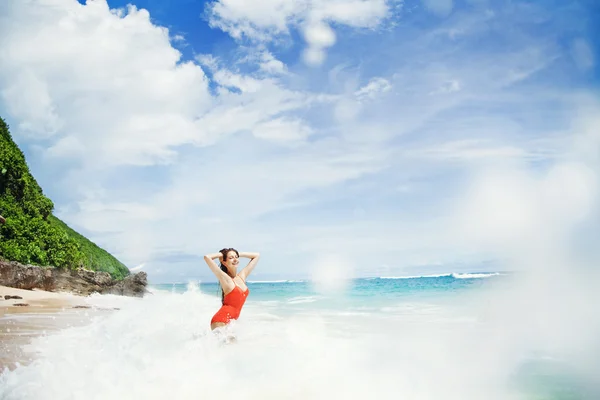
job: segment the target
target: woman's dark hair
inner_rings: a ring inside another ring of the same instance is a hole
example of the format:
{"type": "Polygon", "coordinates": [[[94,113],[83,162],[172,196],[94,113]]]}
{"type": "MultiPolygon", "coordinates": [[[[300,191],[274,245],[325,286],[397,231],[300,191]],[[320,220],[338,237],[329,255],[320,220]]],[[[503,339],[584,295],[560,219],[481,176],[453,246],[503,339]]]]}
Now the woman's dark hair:
{"type": "MultiPolygon", "coordinates": [[[[237,255],[239,258],[239,253],[236,249],[232,248],[225,248],[220,250],[220,252],[223,256],[223,260],[227,260],[227,256],[230,251],[234,251],[237,255]]],[[[227,267],[221,263],[220,264],[220,269],[224,272],[230,276],[227,267]]],[[[224,302],[224,292],[222,288],[221,287],[222,301],[222,305],[224,302]]]]}

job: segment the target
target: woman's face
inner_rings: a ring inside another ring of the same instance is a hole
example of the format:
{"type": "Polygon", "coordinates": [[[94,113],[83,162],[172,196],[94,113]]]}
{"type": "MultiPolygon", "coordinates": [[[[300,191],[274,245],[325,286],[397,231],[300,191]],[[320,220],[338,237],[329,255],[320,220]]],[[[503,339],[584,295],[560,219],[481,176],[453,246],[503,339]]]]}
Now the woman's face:
{"type": "Polygon", "coordinates": [[[235,272],[239,263],[239,257],[238,255],[235,251],[232,250],[228,251],[227,255],[223,261],[223,264],[227,267],[230,272],[235,272]]]}

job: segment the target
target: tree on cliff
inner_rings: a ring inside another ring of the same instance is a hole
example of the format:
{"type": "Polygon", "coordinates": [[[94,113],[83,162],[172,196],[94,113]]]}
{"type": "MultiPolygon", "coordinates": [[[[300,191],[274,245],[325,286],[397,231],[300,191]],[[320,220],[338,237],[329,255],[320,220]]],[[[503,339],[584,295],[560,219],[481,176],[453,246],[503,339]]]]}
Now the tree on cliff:
{"type": "Polygon", "coordinates": [[[110,254],[67,226],[64,222],[52,215],[54,203],[44,195],[42,190],[30,172],[23,153],[12,139],[7,124],[0,117],[0,213],[4,216],[0,225],[0,257],[22,263],[70,269],[84,267],[93,270],[109,272],[114,279],[120,279],[130,274],[127,267],[110,254]]]}

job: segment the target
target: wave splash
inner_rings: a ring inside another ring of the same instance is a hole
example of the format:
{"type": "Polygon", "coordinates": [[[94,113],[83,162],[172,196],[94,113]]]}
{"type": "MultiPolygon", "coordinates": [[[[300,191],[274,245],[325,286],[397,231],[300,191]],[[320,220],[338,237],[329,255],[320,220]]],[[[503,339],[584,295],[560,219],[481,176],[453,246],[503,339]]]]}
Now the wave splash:
{"type": "Polygon", "coordinates": [[[247,399],[296,399],[338,397],[349,399],[377,398],[386,400],[400,398],[473,400],[478,399],[502,400],[518,398],[508,383],[529,349],[517,325],[507,326],[502,319],[486,322],[485,303],[472,292],[460,303],[431,305],[412,301],[409,309],[390,309],[361,313],[328,312],[315,309],[288,315],[276,314],[258,302],[248,303],[240,318],[223,331],[210,332],[209,321],[219,305],[219,298],[203,294],[192,284],[185,293],[157,292],[142,299],[127,299],[116,312],[96,319],[88,326],[67,329],[54,335],[37,338],[30,347],[38,356],[30,365],[4,372],[0,377],[0,398],[10,400],[139,398],[144,399],[186,399],[213,398],[225,395],[247,399]]]}

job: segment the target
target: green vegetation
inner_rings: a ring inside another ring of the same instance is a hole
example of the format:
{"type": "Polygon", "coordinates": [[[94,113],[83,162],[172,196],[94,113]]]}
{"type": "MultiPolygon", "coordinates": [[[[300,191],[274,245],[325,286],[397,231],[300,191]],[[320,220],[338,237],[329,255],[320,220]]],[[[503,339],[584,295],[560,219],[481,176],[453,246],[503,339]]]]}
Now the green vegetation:
{"type": "Polygon", "coordinates": [[[114,279],[121,279],[130,274],[127,267],[110,254],[67,226],[64,222],[52,215],[54,203],[44,195],[42,190],[30,172],[23,153],[13,141],[6,122],[0,117],[0,213],[6,220],[6,224],[0,224],[0,257],[28,264],[73,269],[84,267],[91,270],[108,272],[114,279]]]}

